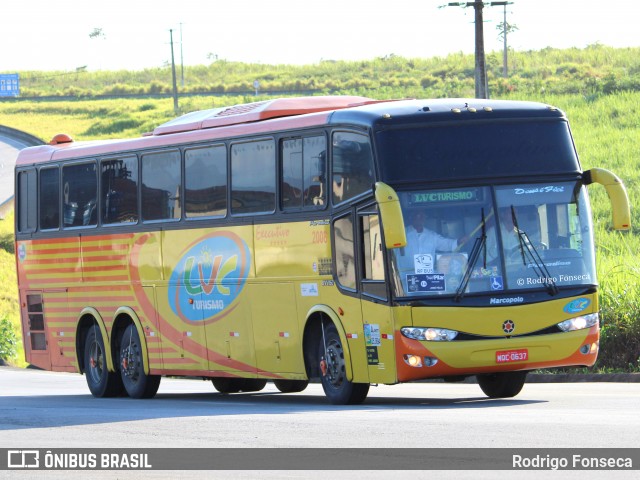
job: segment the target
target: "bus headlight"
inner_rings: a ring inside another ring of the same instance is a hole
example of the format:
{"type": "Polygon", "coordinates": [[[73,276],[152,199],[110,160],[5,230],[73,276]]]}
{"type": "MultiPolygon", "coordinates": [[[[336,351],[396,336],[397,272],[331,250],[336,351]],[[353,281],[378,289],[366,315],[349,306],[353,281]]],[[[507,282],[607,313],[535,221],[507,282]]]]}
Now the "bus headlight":
{"type": "Polygon", "coordinates": [[[599,324],[599,315],[600,314],[596,313],[589,314],[580,316],[570,319],[564,321],[557,324],[560,329],[565,332],[583,329],[592,327],[599,324]]]}
{"type": "Polygon", "coordinates": [[[423,327],[403,327],[401,330],[402,335],[410,339],[430,341],[453,341],[459,332],[441,328],[423,327]]]}

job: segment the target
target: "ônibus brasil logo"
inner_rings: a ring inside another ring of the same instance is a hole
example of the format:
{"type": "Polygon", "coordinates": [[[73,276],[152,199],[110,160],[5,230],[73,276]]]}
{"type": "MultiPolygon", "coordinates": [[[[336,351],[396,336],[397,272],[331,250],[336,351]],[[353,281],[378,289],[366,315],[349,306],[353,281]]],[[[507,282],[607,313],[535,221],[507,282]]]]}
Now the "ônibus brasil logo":
{"type": "Polygon", "coordinates": [[[235,301],[243,289],[249,270],[249,250],[245,242],[233,232],[221,232],[209,236],[189,246],[181,256],[179,261],[171,275],[169,290],[169,303],[174,312],[184,321],[199,322],[210,322],[220,319],[235,307],[235,301]]]}

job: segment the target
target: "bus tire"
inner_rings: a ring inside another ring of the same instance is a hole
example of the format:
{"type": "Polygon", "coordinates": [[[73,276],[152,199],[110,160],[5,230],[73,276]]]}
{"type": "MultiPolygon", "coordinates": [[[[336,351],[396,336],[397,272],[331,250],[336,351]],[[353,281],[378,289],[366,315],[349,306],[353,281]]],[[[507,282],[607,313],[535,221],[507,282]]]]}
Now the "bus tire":
{"type": "Polygon", "coordinates": [[[212,378],[211,380],[214,387],[217,391],[224,394],[235,393],[240,392],[243,386],[244,379],[240,378],[233,378],[222,377],[218,378],[212,378]]]}
{"type": "Polygon", "coordinates": [[[274,380],[273,382],[275,387],[282,393],[292,393],[301,392],[307,388],[309,382],[306,380],[274,380]]]}
{"type": "Polygon", "coordinates": [[[147,375],[144,371],[142,348],[141,342],[136,328],[134,324],[129,324],[125,330],[121,340],[120,351],[120,369],[123,384],[129,396],[136,399],[153,398],[158,390],[161,378],[159,375],[147,375]]]}
{"type": "Polygon", "coordinates": [[[255,392],[263,390],[267,384],[267,380],[259,379],[246,379],[242,382],[241,391],[244,392],[255,392]]]}
{"type": "Polygon", "coordinates": [[[344,349],[335,326],[331,325],[325,329],[324,336],[320,336],[318,348],[318,355],[321,365],[321,381],[323,389],[330,403],[338,405],[359,404],[365,400],[368,393],[369,387],[369,383],[354,383],[348,380],[346,374],[346,368],[344,356],[344,349]]]}
{"type": "Polygon", "coordinates": [[[118,396],[123,392],[124,388],[122,381],[118,372],[109,372],[107,368],[106,356],[106,352],[103,339],[99,329],[94,325],[87,330],[85,338],[84,349],[84,364],[86,380],[90,391],[94,397],[101,398],[118,396]]]}
{"type": "Polygon", "coordinates": [[[514,372],[504,372],[489,374],[477,375],[477,380],[480,387],[485,394],[491,398],[510,398],[515,396],[522,390],[528,371],[516,371],[514,372]]]}

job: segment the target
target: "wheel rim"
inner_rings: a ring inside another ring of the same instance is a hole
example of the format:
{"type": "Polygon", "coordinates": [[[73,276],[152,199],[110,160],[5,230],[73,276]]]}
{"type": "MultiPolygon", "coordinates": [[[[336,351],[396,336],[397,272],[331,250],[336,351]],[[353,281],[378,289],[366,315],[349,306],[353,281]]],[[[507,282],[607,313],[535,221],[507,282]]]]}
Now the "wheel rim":
{"type": "Polygon", "coordinates": [[[104,353],[98,341],[93,341],[90,348],[89,363],[89,375],[91,376],[91,380],[95,383],[100,383],[103,376],[104,370],[104,353]]]}
{"type": "Polygon", "coordinates": [[[340,389],[346,380],[345,372],[344,353],[342,346],[338,341],[333,340],[328,343],[326,350],[326,373],[325,378],[330,386],[336,389],[340,389]]]}
{"type": "Polygon", "coordinates": [[[129,345],[121,350],[121,366],[123,374],[132,382],[137,382],[140,377],[140,372],[141,358],[139,346],[133,339],[130,339],[129,345]]]}

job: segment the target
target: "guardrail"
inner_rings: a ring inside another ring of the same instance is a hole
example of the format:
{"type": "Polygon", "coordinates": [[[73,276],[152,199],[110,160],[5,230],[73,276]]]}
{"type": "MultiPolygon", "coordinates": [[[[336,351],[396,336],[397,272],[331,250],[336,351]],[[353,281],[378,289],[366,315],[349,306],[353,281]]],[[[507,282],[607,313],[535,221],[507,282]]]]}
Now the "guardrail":
{"type": "Polygon", "coordinates": [[[26,132],[9,127],[0,125],[0,135],[2,135],[13,138],[23,143],[27,146],[33,146],[42,145],[46,143],[41,139],[37,137],[26,132]]]}
{"type": "MultiPolygon", "coordinates": [[[[36,146],[46,144],[43,140],[26,132],[6,126],[0,125],[0,135],[13,139],[27,146],[36,146]]],[[[0,219],[4,218],[9,211],[13,208],[13,203],[14,197],[13,194],[5,199],[0,198],[0,219]]],[[[13,170],[13,165],[11,164],[10,172],[4,172],[2,174],[11,175],[11,180],[8,180],[11,186],[10,190],[13,190],[12,186],[13,170]]],[[[0,195],[4,196],[8,192],[2,191],[0,195]]],[[[3,191],[5,185],[3,183],[3,191]]]]}

